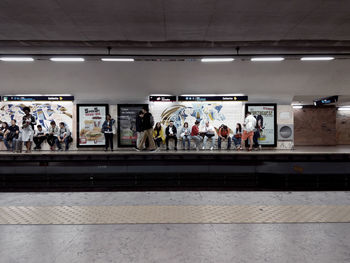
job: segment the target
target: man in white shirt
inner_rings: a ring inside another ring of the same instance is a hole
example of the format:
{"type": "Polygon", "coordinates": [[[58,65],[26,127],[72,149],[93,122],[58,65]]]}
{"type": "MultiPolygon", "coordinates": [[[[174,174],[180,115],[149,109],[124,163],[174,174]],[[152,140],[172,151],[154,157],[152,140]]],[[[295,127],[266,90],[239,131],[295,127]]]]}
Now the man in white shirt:
{"type": "Polygon", "coordinates": [[[245,140],[249,139],[249,149],[247,150],[251,151],[253,146],[253,142],[254,130],[256,126],[256,119],[250,114],[252,113],[248,111],[246,114],[246,117],[243,126],[243,132],[242,137],[241,148],[239,149],[242,149],[242,146],[245,145],[245,140]]]}
{"type": "Polygon", "coordinates": [[[45,141],[47,137],[46,136],[46,132],[42,126],[41,125],[37,125],[37,129],[35,129],[34,134],[33,140],[35,144],[34,150],[41,150],[41,144],[45,141]]]}
{"type": "Polygon", "coordinates": [[[210,125],[209,121],[208,120],[205,124],[205,126],[203,132],[205,135],[203,141],[203,146],[202,148],[203,150],[206,149],[206,144],[209,138],[211,141],[210,151],[211,150],[213,150],[215,142],[215,131],[214,127],[210,125]]]}

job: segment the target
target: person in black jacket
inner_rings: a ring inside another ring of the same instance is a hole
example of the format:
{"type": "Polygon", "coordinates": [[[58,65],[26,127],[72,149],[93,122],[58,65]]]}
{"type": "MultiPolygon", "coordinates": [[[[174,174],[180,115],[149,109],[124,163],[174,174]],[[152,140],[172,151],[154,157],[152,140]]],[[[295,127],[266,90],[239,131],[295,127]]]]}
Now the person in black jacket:
{"type": "Polygon", "coordinates": [[[166,129],[166,150],[169,150],[169,140],[172,139],[174,140],[175,145],[174,149],[176,152],[177,148],[177,130],[175,126],[173,121],[170,121],[169,125],[166,129]]]}
{"type": "Polygon", "coordinates": [[[143,111],[144,115],[142,119],[142,125],[143,135],[141,140],[137,146],[136,150],[142,150],[147,139],[148,139],[149,145],[149,150],[151,151],[155,151],[156,149],[155,143],[153,139],[153,130],[154,120],[152,114],[148,112],[148,107],[144,107],[142,111],[143,111]]]}

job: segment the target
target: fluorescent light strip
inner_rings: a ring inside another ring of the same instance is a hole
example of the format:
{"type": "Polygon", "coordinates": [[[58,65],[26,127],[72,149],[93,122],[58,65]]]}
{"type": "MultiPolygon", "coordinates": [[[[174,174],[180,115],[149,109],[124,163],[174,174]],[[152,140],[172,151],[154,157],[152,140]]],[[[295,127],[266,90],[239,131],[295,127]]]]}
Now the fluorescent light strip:
{"type": "Polygon", "coordinates": [[[304,61],[327,61],[334,60],[334,57],[303,57],[299,60],[304,61]]]}
{"type": "Polygon", "coordinates": [[[293,108],[296,109],[301,109],[304,107],[301,105],[293,105],[293,108]]]}
{"type": "Polygon", "coordinates": [[[133,62],[135,61],[134,58],[101,58],[102,61],[109,62],[133,62]]]}
{"type": "Polygon", "coordinates": [[[252,60],[250,61],[259,62],[269,62],[282,61],[285,59],[282,57],[254,57],[250,59],[252,60]]]}
{"type": "Polygon", "coordinates": [[[1,61],[12,62],[30,62],[34,61],[34,59],[30,57],[1,57],[0,59],[1,61]]]}
{"type": "Polygon", "coordinates": [[[203,58],[202,57],[201,62],[230,62],[234,61],[234,58],[203,58]]]}
{"type": "Polygon", "coordinates": [[[49,59],[52,61],[57,62],[82,62],[86,60],[84,58],[76,57],[54,57],[49,59]]]}
{"type": "Polygon", "coordinates": [[[338,107],[338,110],[341,111],[350,111],[350,106],[345,106],[341,107],[338,107]]]}

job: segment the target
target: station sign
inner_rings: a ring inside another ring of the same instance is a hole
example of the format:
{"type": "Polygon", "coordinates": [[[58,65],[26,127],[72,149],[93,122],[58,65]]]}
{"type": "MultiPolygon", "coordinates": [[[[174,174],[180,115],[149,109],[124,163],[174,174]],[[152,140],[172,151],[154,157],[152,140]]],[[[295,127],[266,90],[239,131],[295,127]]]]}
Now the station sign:
{"type": "Polygon", "coordinates": [[[248,96],[178,96],[178,101],[196,101],[200,102],[211,101],[248,101],[248,96]]]}
{"type": "Polygon", "coordinates": [[[1,101],[8,102],[24,102],[43,101],[74,101],[74,96],[17,96],[13,95],[15,96],[1,96],[1,101]]]}

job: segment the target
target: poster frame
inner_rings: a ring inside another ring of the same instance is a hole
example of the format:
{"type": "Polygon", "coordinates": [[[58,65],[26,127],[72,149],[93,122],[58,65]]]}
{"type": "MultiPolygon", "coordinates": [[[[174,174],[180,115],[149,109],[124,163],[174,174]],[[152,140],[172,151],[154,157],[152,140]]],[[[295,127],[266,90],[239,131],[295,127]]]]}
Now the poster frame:
{"type": "Polygon", "coordinates": [[[273,107],[274,109],[274,143],[272,144],[261,144],[262,147],[277,147],[277,103],[246,103],[245,106],[244,116],[246,115],[249,106],[264,106],[273,107]]]}
{"type": "Polygon", "coordinates": [[[76,104],[77,117],[76,128],[76,147],[79,148],[98,148],[105,147],[106,145],[106,143],[102,145],[80,145],[80,133],[79,129],[80,125],[80,107],[97,107],[95,106],[101,107],[105,107],[105,110],[106,114],[109,114],[109,104],[76,104]]]}
{"type": "Polygon", "coordinates": [[[146,106],[149,110],[149,104],[145,103],[142,103],[138,104],[118,104],[117,106],[118,122],[117,129],[118,143],[118,147],[121,148],[131,148],[136,146],[122,144],[121,142],[120,121],[121,112],[121,108],[126,107],[138,107],[142,108],[146,106]]]}

